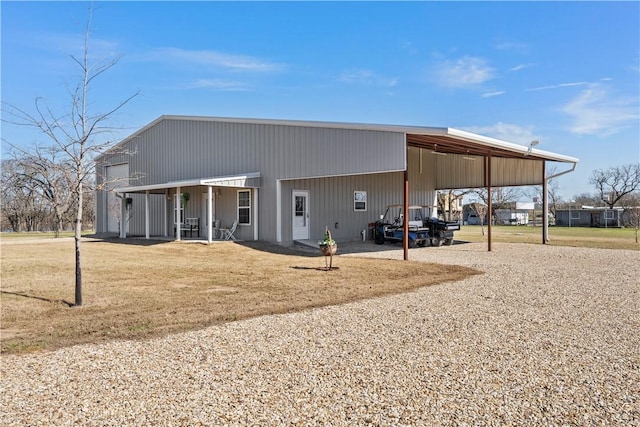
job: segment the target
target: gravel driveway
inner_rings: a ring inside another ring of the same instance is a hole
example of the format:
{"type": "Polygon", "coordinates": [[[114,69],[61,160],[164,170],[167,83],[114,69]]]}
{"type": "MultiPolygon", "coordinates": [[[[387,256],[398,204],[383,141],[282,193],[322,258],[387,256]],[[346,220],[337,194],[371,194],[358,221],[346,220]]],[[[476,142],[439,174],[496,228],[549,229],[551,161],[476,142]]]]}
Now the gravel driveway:
{"type": "MultiPolygon", "coordinates": [[[[118,342],[96,345],[83,345],[48,353],[1,357],[0,404],[1,425],[332,425],[640,425],[640,251],[573,248],[536,245],[496,244],[490,254],[482,243],[447,247],[411,249],[410,259],[467,265],[487,271],[482,275],[409,293],[285,315],[266,316],[145,342],[118,342]]],[[[402,250],[390,245],[389,250],[364,254],[373,257],[402,258],[402,250]]]]}

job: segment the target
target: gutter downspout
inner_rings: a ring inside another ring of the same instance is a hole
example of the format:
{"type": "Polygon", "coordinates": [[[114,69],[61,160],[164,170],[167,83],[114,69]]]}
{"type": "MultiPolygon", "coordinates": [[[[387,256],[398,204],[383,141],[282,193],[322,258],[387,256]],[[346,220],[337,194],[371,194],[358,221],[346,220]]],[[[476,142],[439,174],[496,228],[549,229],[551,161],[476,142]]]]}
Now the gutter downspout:
{"type": "Polygon", "coordinates": [[[573,161],[571,169],[549,176],[544,178],[543,187],[543,244],[549,243],[548,228],[548,183],[550,180],[560,176],[574,171],[578,163],[573,161]]]}

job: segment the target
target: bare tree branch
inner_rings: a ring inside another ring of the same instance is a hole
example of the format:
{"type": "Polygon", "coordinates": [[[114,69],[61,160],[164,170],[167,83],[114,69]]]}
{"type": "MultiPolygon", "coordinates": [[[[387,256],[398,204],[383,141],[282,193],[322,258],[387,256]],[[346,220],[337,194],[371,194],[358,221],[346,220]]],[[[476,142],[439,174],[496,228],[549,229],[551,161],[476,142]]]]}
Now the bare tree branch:
{"type": "Polygon", "coordinates": [[[10,144],[20,169],[18,173],[25,187],[42,195],[52,207],[56,218],[56,231],[61,230],[65,216],[73,210],[75,227],[75,305],[82,305],[81,235],[83,219],[85,215],[84,208],[85,187],[90,188],[95,186],[94,172],[95,168],[94,156],[112,141],[99,143],[95,136],[114,130],[107,125],[110,117],[139,95],[138,91],[104,112],[93,114],[89,112],[89,97],[91,85],[117,64],[121,56],[99,60],[94,63],[89,62],[89,45],[93,15],[93,6],[91,4],[84,34],[84,45],[81,57],[71,56],[72,61],[80,68],[81,76],[74,90],[67,90],[70,104],[68,113],[57,115],[43,98],[36,98],[34,107],[35,113],[31,113],[10,103],[2,101],[3,122],[37,129],[52,143],[46,147],[35,146],[30,149],[24,149],[10,144]]]}

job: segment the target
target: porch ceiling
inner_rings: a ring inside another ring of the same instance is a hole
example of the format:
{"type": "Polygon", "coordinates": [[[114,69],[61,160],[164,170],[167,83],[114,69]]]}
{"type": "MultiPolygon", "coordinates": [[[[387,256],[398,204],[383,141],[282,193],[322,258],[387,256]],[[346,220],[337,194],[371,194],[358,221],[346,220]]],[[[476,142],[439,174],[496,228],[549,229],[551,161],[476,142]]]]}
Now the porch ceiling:
{"type": "Polygon", "coordinates": [[[113,189],[117,193],[137,193],[149,191],[151,193],[162,193],[167,189],[180,187],[201,186],[236,187],[237,188],[260,188],[261,172],[254,172],[237,175],[203,178],[199,178],[188,180],[174,181],[158,184],[122,187],[113,189]]]}

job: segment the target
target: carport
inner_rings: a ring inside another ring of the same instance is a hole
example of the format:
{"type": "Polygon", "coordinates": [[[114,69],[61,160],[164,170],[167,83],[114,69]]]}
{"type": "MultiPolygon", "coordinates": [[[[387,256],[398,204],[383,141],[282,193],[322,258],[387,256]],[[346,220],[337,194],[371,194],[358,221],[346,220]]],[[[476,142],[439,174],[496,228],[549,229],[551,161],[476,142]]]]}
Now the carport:
{"type": "MultiPolygon", "coordinates": [[[[419,168],[422,169],[422,155],[424,151],[436,155],[436,190],[474,188],[487,188],[489,195],[494,187],[538,185],[543,186],[543,212],[548,212],[548,180],[573,171],[580,159],[536,149],[537,141],[532,141],[528,147],[451,128],[406,128],[407,157],[410,149],[418,149],[419,168]],[[569,168],[550,176],[546,176],[547,162],[565,163],[569,168]]],[[[408,167],[404,174],[404,211],[407,211],[409,204],[409,172],[408,167]]],[[[543,214],[542,243],[548,243],[548,216],[543,214]]],[[[408,260],[408,222],[404,223],[404,258],[408,260]]],[[[488,229],[488,251],[492,251],[492,228],[489,220],[488,229]]],[[[492,217],[492,202],[489,196],[488,217],[492,217]]]]}

